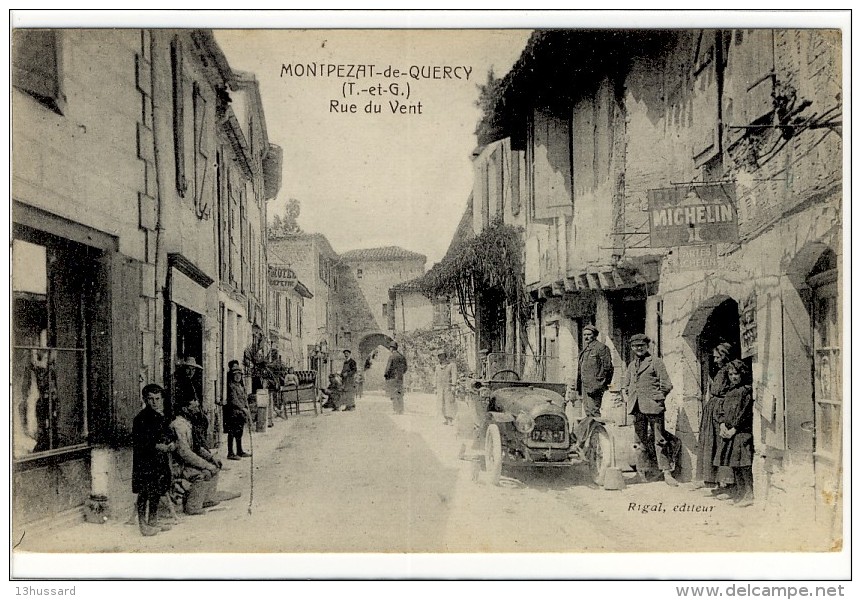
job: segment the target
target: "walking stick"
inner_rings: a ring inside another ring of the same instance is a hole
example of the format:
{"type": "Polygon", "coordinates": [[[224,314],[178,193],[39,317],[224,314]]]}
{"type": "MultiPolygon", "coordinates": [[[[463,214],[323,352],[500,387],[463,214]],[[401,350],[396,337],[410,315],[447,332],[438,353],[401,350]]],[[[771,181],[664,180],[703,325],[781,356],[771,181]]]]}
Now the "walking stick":
{"type": "Polygon", "coordinates": [[[255,454],[253,446],[253,436],[251,423],[249,419],[248,427],[249,433],[249,443],[251,454],[249,463],[250,465],[250,485],[249,502],[247,511],[249,515],[251,515],[254,496],[254,464],[255,454]]]}

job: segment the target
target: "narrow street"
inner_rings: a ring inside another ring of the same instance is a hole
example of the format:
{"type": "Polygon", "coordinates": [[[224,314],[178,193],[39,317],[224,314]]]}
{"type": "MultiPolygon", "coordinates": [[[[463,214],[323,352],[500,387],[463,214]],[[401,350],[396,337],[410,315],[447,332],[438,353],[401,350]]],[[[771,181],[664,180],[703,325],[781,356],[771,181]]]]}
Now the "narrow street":
{"type": "MultiPolygon", "coordinates": [[[[607,491],[591,486],[585,469],[506,471],[499,487],[487,483],[476,462],[457,459],[461,439],[435,416],[435,397],[428,394],[407,394],[405,416],[392,415],[389,401],[380,393],[368,393],[359,402],[357,411],[276,419],[274,428],[254,436],[255,462],[253,502],[249,515],[250,461],[226,462],[219,489],[242,491],[242,496],[209,509],[206,515],[195,517],[180,515],[181,524],[152,538],[141,537],[136,526],[125,523],[128,515],[117,515],[105,525],[83,524],[45,535],[26,537],[18,549],[33,552],[223,552],[240,553],[395,552],[551,552],[710,551],[730,550],[742,544],[750,550],[775,547],[775,523],[767,530],[755,526],[755,509],[739,509],[685,488],[669,488],[662,482],[629,485],[622,491],[607,491]],[[687,531],[683,538],[673,532],[687,531]]],[[[787,550],[796,545],[788,519],[782,525],[787,550]]]]}

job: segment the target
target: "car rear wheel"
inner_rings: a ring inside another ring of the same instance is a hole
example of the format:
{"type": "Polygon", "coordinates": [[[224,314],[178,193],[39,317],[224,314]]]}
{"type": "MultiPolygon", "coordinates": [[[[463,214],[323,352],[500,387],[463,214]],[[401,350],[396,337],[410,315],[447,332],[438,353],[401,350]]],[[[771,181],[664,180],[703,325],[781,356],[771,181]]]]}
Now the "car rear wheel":
{"type": "Polygon", "coordinates": [[[499,485],[501,475],[502,463],[502,458],[501,439],[500,432],[496,424],[490,424],[487,429],[485,441],[485,463],[488,479],[493,485],[499,485]]]}
{"type": "Polygon", "coordinates": [[[592,481],[597,485],[603,485],[606,471],[612,464],[612,443],[608,434],[605,429],[599,427],[594,429],[589,439],[588,460],[589,470],[592,481]]]}

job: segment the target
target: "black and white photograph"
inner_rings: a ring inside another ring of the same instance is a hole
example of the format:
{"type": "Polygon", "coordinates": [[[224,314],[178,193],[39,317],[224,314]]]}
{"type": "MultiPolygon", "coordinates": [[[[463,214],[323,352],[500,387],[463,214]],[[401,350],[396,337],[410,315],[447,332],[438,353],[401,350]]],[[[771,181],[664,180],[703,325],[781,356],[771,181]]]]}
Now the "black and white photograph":
{"type": "Polygon", "coordinates": [[[850,573],[849,316],[848,135],[849,12],[474,12],[286,12],[113,14],[10,13],[10,281],[9,432],[11,577],[78,578],[80,564],[95,578],[691,579],[837,579],[850,573]],[[202,554],[216,561],[198,573],[202,554]]]}

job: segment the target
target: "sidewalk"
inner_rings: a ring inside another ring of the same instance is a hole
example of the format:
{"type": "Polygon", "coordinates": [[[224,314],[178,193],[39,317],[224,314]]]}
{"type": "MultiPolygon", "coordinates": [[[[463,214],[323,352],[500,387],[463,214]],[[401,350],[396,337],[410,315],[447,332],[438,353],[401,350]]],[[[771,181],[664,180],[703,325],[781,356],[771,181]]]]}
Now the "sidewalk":
{"type": "Polygon", "coordinates": [[[185,542],[197,533],[224,526],[228,517],[240,513],[253,512],[257,503],[251,495],[252,466],[255,473],[264,465],[270,463],[274,454],[298,419],[312,419],[316,417],[312,412],[299,415],[290,415],[286,421],[276,416],[272,427],[263,432],[246,433],[243,439],[246,451],[252,452],[252,457],[236,461],[226,460],[226,438],[222,438],[222,446],[214,453],[223,461],[223,467],[219,474],[218,490],[222,492],[240,492],[240,497],[222,502],[218,505],[207,509],[204,515],[191,516],[178,512],[178,525],[172,522],[171,518],[161,518],[162,522],[173,524],[173,529],[147,538],[140,534],[132,508],[113,514],[110,520],[103,524],[79,523],[70,527],[30,533],[26,532],[20,544],[15,548],[16,552],[110,553],[183,552],[194,551],[185,542]]]}

